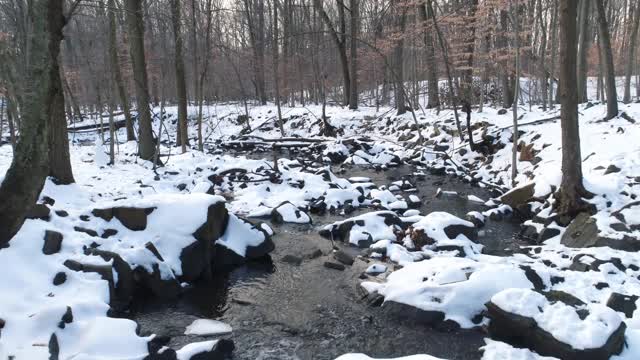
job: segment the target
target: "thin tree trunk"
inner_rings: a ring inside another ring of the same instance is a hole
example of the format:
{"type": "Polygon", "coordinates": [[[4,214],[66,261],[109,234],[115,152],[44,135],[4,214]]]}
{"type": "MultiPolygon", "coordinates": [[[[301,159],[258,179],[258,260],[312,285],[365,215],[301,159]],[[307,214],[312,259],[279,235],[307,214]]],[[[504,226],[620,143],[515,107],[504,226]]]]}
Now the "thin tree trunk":
{"type": "Polygon", "coordinates": [[[358,60],[357,45],[358,39],[359,17],[359,0],[350,0],[350,29],[351,33],[350,40],[350,57],[351,55],[350,64],[351,68],[350,73],[351,79],[350,81],[349,108],[353,110],[358,108],[358,60]]]}
{"type": "Polygon", "coordinates": [[[176,143],[181,146],[182,153],[186,152],[188,143],[187,116],[187,100],[184,62],[182,54],[182,48],[181,17],[180,0],[171,0],[171,8],[173,31],[174,35],[175,53],[174,61],[176,81],[176,89],[178,104],[178,121],[176,143]]]}
{"type": "Polygon", "coordinates": [[[514,100],[512,104],[513,125],[512,152],[512,169],[511,176],[512,186],[515,187],[516,183],[516,178],[518,173],[517,164],[518,144],[519,140],[518,135],[518,103],[517,99],[520,94],[520,73],[521,69],[520,58],[520,45],[519,22],[517,11],[517,7],[514,8],[513,4],[510,1],[510,6],[511,18],[514,30],[515,56],[515,66],[516,72],[515,77],[516,79],[514,87],[514,100]]]}
{"type": "Polygon", "coordinates": [[[130,50],[132,61],[138,111],[139,137],[139,155],[142,159],[150,161],[154,159],[155,148],[151,125],[150,106],[149,108],[150,101],[148,87],[148,78],[146,68],[146,64],[144,42],[144,22],[142,8],[142,0],[125,0],[126,8],[126,16],[129,34],[129,38],[130,50]]]}
{"type": "Polygon", "coordinates": [[[634,12],[633,21],[627,53],[625,65],[625,78],[624,93],[623,102],[627,103],[631,102],[631,80],[634,64],[635,66],[634,56],[636,52],[636,47],[638,40],[638,35],[640,24],[640,4],[636,3],[634,12]]]}
{"type": "Polygon", "coordinates": [[[427,29],[427,25],[428,19],[432,17],[433,15],[429,13],[425,2],[424,1],[418,5],[418,13],[423,24],[424,30],[425,53],[426,58],[428,98],[427,105],[428,109],[436,108],[440,107],[438,82],[437,64],[435,56],[434,41],[432,31],[427,29]]]}
{"type": "Polygon", "coordinates": [[[279,62],[278,29],[278,0],[274,0],[273,9],[273,60],[274,64],[273,66],[275,89],[275,100],[277,109],[278,123],[282,138],[285,136],[282,117],[280,98],[279,71],[279,62]]]}
{"type": "Polygon", "coordinates": [[[117,48],[116,12],[115,0],[108,0],[109,34],[109,52],[111,67],[116,88],[121,103],[125,118],[125,124],[127,137],[127,141],[135,141],[135,134],[129,101],[127,91],[123,81],[119,63],[117,48]]]}
{"type": "Polygon", "coordinates": [[[578,60],[577,74],[578,78],[577,86],[578,100],[580,103],[588,101],[587,92],[587,81],[588,61],[587,57],[591,36],[591,32],[589,28],[590,12],[590,3],[594,0],[579,0],[579,25],[578,60]]]}
{"type": "Polygon", "coordinates": [[[618,115],[617,93],[615,83],[615,74],[611,44],[609,32],[603,0],[596,0],[597,8],[601,51],[604,64],[606,88],[607,100],[607,111],[606,120],[612,119],[618,115]]]}
{"type": "MultiPolygon", "coordinates": [[[[393,62],[394,90],[395,106],[397,110],[397,115],[401,115],[407,112],[405,91],[404,90],[404,38],[401,34],[396,41],[393,53],[393,62]]],[[[398,30],[400,34],[404,33],[406,26],[406,9],[399,9],[400,13],[398,16],[398,30]]]]}
{"type": "Polygon", "coordinates": [[[558,30],[557,32],[558,18],[558,0],[553,0],[553,11],[551,23],[551,35],[552,39],[551,44],[551,63],[549,71],[550,75],[549,77],[548,100],[549,106],[551,109],[555,109],[554,92],[554,76],[556,64],[557,46],[558,30]]]}
{"type": "Polygon", "coordinates": [[[450,69],[448,52],[446,46],[444,42],[443,36],[438,25],[433,7],[432,0],[427,0],[428,13],[432,14],[432,19],[433,23],[437,36],[443,57],[444,61],[447,78],[448,85],[449,89],[448,94],[449,100],[453,108],[454,116],[456,125],[459,135],[460,140],[463,141],[464,139],[459,118],[457,107],[457,102],[456,97],[454,94],[454,89],[452,77],[450,69]]]}
{"type": "Polygon", "coordinates": [[[31,35],[27,66],[27,78],[25,83],[20,136],[11,164],[0,187],[0,248],[5,247],[22,226],[26,214],[36,202],[49,171],[48,144],[48,133],[52,115],[50,111],[60,99],[59,93],[63,91],[57,62],[60,51],[60,44],[63,38],[62,31],[65,23],[62,0],[34,0],[29,3],[30,9],[28,16],[31,35]]]}

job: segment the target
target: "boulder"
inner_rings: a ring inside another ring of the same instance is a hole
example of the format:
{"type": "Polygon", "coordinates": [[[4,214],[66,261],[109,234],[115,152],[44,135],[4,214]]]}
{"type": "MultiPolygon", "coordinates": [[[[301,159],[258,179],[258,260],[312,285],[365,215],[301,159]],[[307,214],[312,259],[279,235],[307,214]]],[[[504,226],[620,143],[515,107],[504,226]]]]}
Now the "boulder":
{"type": "Polygon", "coordinates": [[[578,214],[574,220],[570,223],[561,239],[561,243],[566,246],[575,248],[598,247],[607,246],[619,250],[636,252],[640,250],[640,241],[631,236],[625,235],[620,239],[614,239],[601,236],[595,220],[589,213],[583,212],[578,214]]]}
{"type": "Polygon", "coordinates": [[[94,216],[99,217],[107,221],[111,221],[114,217],[117,219],[127,228],[134,231],[140,231],[146,229],[147,221],[147,216],[153,212],[155,208],[146,208],[124,207],[113,207],[115,208],[99,209],[95,209],[91,212],[94,216]]]}
{"type": "Polygon", "coordinates": [[[340,250],[333,252],[333,257],[342,264],[351,266],[354,262],[354,257],[341,250],[340,250]]]}
{"type": "Polygon", "coordinates": [[[512,207],[512,208],[516,208],[523,204],[527,203],[534,195],[535,187],[535,183],[530,183],[525,185],[517,187],[504,194],[499,198],[503,203],[508,205],[512,207]]]}
{"type": "Polygon", "coordinates": [[[36,204],[29,210],[25,216],[25,218],[30,219],[38,219],[48,221],[50,217],[50,209],[44,204],[36,204]]]}
{"type": "Polygon", "coordinates": [[[47,255],[51,255],[57,253],[61,250],[61,245],[63,240],[63,236],[60,232],[50,230],[46,230],[45,232],[43,248],[42,249],[43,254],[47,255]]]}
{"type": "Polygon", "coordinates": [[[113,264],[109,267],[117,273],[117,281],[116,283],[112,277],[110,284],[110,303],[113,308],[117,310],[122,310],[127,308],[133,297],[136,285],[134,282],[134,276],[131,267],[119,254],[94,248],[89,248],[85,250],[85,255],[100,256],[104,261],[109,261],[113,264]]]}
{"type": "Polygon", "coordinates": [[[196,241],[184,248],[181,253],[180,258],[182,269],[182,279],[186,281],[194,281],[204,276],[210,278],[211,274],[211,265],[213,261],[214,254],[213,245],[222,235],[227,227],[229,219],[229,215],[226,209],[224,202],[219,202],[209,206],[207,212],[207,220],[193,234],[196,241]]]}
{"type": "MultiPolygon", "coordinates": [[[[582,336],[588,338],[593,342],[603,341],[604,345],[584,346],[579,337],[565,342],[558,339],[554,334],[565,330],[549,329],[549,324],[538,323],[549,316],[545,312],[558,310],[554,310],[556,303],[561,302],[561,306],[572,307],[579,317],[579,321],[585,321],[590,315],[590,307],[574,297],[568,294],[560,292],[548,293],[540,293],[526,289],[507,289],[495,295],[490,302],[486,304],[490,320],[489,331],[492,338],[503,341],[518,347],[526,347],[544,356],[549,356],[567,360],[607,360],[612,356],[621,352],[624,344],[626,326],[624,322],[611,319],[610,315],[615,316],[613,312],[605,315],[609,322],[605,324],[607,330],[595,330],[593,335],[586,330],[582,336]],[[507,301],[507,308],[511,307],[509,298],[517,302],[510,311],[502,307],[507,301]],[[577,342],[581,345],[574,347],[572,342],[577,342]],[[530,306],[529,310],[522,305],[530,306]]],[[[571,310],[561,310],[566,312],[571,310]]]]}
{"type": "Polygon", "coordinates": [[[613,292],[607,301],[606,305],[610,308],[618,312],[624,313],[627,318],[632,318],[634,313],[636,309],[636,302],[638,301],[639,297],[635,295],[626,295],[614,292],[613,292]]]}
{"type": "Polygon", "coordinates": [[[156,296],[162,299],[172,299],[177,298],[181,291],[181,286],[177,279],[173,278],[163,279],[158,265],[157,263],[152,266],[153,270],[150,274],[144,267],[138,266],[133,271],[133,276],[135,281],[149,290],[156,296]]]}
{"type": "Polygon", "coordinates": [[[303,211],[299,209],[294,205],[291,202],[285,201],[273,209],[271,213],[271,218],[274,223],[286,223],[309,224],[312,222],[311,218],[303,211]]]}

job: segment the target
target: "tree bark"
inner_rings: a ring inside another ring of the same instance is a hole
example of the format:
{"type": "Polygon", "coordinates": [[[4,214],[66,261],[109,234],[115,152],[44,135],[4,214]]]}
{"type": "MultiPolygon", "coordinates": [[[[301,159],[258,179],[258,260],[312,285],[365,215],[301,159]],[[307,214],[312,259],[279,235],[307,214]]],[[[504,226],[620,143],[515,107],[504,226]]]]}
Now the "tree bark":
{"type": "Polygon", "coordinates": [[[357,48],[359,24],[359,0],[350,0],[350,57],[350,67],[351,65],[350,74],[351,78],[350,83],[349,104],[349,108],[353,110],[358,109],[358,59],[357,48]]]}
{"type": "Polygon", "coordinates": [[[615,82],[615,74],[611,44],[609,30],[604,5],[603,0],[596,0],[597,8],[601,51],[604,64],[607,100],[607,111],[606,120],[612,119],[618,115],[617,92],[615,82]]]}
{"type": "Polygon", "coordinates": [[[627,103],[631,102],[631,80],[634,64],[635,66],[634,56],[636,51],[636,47],[638,40],[638,36],[640,24],[640,4],[636,3],[635,8],[630,38],[626,60],[625,73],[625,82],[623,102],[627,103]]]}
{"type": "Polygon", "coordinates": [[[50,169],[49,174],[57,184],[70,184],[74,182],[74,178],[70,161],[68,133],[67,132],[67,123],[65,113],[65,102],[60,72],[63,71],[56,60],[52,65],[56,72],[51,74],[52,77],[50,87],[52,102],[49,111],[49,167],[50,169]]]}
{"type": "Polygon", "coordinates": [[[182,52],[183,42],[182,44],[180,0],[171,0],[171,9],[175,48],[174,61],[176,80],[176,88],[178,107],[178,121],[176,143],[181,146],[182,154],[186,152],[188,143],[187,116],[187,100],[184,62],[182,52]]]}
{"type": "Polygon", "coordinates": [[[418,13],[425,29],[424,30],[425,54],[426,58],[428,97],[427,108],[430,109],[435,108],[439,108],[440,104],[439,97],[439,89],[437,68],[437,64],[435,56],[434,39],[431,31],[427,30],[427,25],[428,19],[433,15],[428,12],[426,4],[424,1],[418,5],[418,13]]]}
{"type": "Polygon", "coordinates": [[[61,90],[60,76],[57,64],[61,42],[63,38],[62,31],[65,23],[62,0],[35,0],[29,3],[31,7],[28,17],[31,32],[25,88],[24,105],[22,112],[21,134],[15,150],[12,162],[0,187],[0,248],[5,247],[22,226],[26,214],[36,202],[49,171],[48,146],[48,133],[52,118],[51,111],[60,99],[58,94],[61,90]]]}
{"type": "Polygon", "coordinates": [[[135,134],[129,101],[127,91],[123,81],[119,63],[117,48],[116,12],[115,0],[108,0],[109,34],[109,52],[111,68],[118,95],[121,103],[125,118],[125,124],[127,137],[127,141],[136,141],[135,134]]]}
{"type": "Polygon", "coordinates": [[[151,126],[150,105],[150,100],[148,88],[148,79],[146,67],[144,40],[144,21],[142,9],[142,0],[125,0],[126,8],[126,18],[129,35],[129,40],[133,69],[133,75],[135,84],[138,113],[139,135],[139,155],[142,159],[152,161],[155,153],[154,141],[151,126]]]}
{"type": "Polygon", "coordinates": [[[560,46],[560,71],[559,94],[561,106],[562,171],[562,178],[560,187],[556,196],[557,201],[556,205],[558,213],[572,218],[585,208],[585,203],[582,197],[588,194],[583,185],[578,116],[578,103],[577,94],[574,89],[576,83],[577,43],[576,28],[577,0],[561,0],[559,4],[560,46]]]}
{"type": "MultiPolygon", "coordinates": [[[[406,99],[404,88],[404,37],[400,35],[396,41],[393,53],[393,69],[395,106],[397,110],[397,115],[401,115],[407,112],[406,99]]],[[[397,9],[401,12],[398,15],[398,30],[400,34],[404,33],[406,26],[406,9],[397,9]]]]}
{"type": "MultiPolygon", "coordinates": [[[[351,85],[351,80],[346,49],[346,44],[344,40],[344,36],[340,36],[335,28],[328,15],[324,9],[322,4],[322,0],[313,0],[315,6],[319,13],[321,18],[329,30],[331,36],[336,45],[339,54],[339,58],[343,75],[343,82],[344,86],[343,90],[344,94],[344,104],[349,105],[349,97],[351,85]]],[[[343,8],[341,3],[337,5],[343,8]]]]}
{"type": "Polygon", "coordinates": [[[579,0],[579,26],[578,59],[577,74],[578,78],[577,87],[578,99],[580,103],[588,101],[587,94],[587,79],[588,63],[587,58],[589,46],[590,45],[591,33],[589,28],[590,12],[590,3],[594,0],[579,0]]]}

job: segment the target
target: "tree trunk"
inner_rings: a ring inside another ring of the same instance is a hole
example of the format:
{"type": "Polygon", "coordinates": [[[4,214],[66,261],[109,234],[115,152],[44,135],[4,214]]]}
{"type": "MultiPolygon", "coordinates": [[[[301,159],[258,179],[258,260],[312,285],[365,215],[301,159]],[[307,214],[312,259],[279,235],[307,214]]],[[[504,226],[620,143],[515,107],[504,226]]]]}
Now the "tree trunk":
{"type": "Polygon", "coordinates": [[[279,57],[278,34],[278,0],[274,0],[273,8],[273,60],[274,64],[273,67],[275,90],[275,99],[277,110],[277,120],[281,135],[283,138],[285,135],[283,125],[282,114],[281,109],[279,77],[279,57]]]}
{"type": "MultiPolygon", "coordinates": [[[[407,112],[406,99],[404,88],[404,37],[401,35],[397,37],[393,53],[393,69],[395,106],[397,110],[397,115],[401,115],[407,112]]],[[[406,9],[397,9],[401,12],[398,15],[398,30],[400,34],[404,33],[406,26],[406,9]]]]}
{"type": "Polygon", "coordinates": [[[181,146],[182,153],[186,153],[188,142],[187,117],[187,100],[184,62],[182,54],[182,42],[180,0],[171,0],[171,10],[175,49],[174,61],[176,80],[176,89],[178,104],[178,120],[176,144],[181,146]]]}
{"type": "Polygon", "coordinates": [[[142,159],[150,161],[154,159],[155,148],[151,126],[151,120],[149,104],[150,100],[148,88],[148,78],[146,69],[146,65],[144,41],[144,22],[142,8],[142,0],[125,0],[126,8],[126,18],[129,34],[130,51],[132,60],[133,74],[136,91],[136,97],[138,112],[139,136],[139,155],[142,159]]]}
{"type": "Polygon", "coordinates": [[[351,55],[350,64],[351,67],[350,72],[351,79],[350,81],[349,108],[353,110],[358,109],[358,72],[357,49],[358,39],[359,17],[359,0],[350,0],[350,29],[351,33],[350,40],[350,57],[351,55]]]}
{"type": "Polygon", "coordinates": [[[24,92],[24,106],[22,110],[21,132],[11,164],[0,187],[0,248],[6,246],[23,224],[25,215],[36,202],[49,171],[48,146],[48,129],[52,121],[51,110],[60,99],[61,86],[59,68],[57,64],[61,42],[63,38],[62,31],[65,23],[62,0],[34,0],[29,3],[30,8],[28,17],[31,32],[28,59],[27,76],[24,92]]]}
{"type": "Polygon", "coordinates": [[[123,81],[119,63],[117,48],[116,12],[115,0],[108,0],[109,34],[109,52],[111,67],[116,88],[121,103],[125,118],[125,122],[127,137],[127,141],[135,141],[135,134],[129,101],[127,91],[123,81]]]}
{"type": "Polygon", "coordinates": [[[65,102],[60,73],[61,71],[57,61],[51,65],[56,69],[56,74],[52,74],[50,89],[52,98],[52,102],[49,111],[49,167],[50,169],[49,174],[57,184],[70,184],[74,182],[74,178],[70,161],[68,133],[67,132],[67,123],[65,113],[65,102]]]}
{"type": "Polygon", "coordinates": [[[600,41],[602,56],[604,64],[606,88],[607,100],[607,111],[606,120],[612,119],[618,115],[617,92],[615,82],[615,74],[612,51],[609,32],[603,0],[596,0],[597,7],[600,41]]]}
{"type": "MultiPolygon", "coordinates": [[[[346,50],[346,45],[344,41],[344,36],[340,36],[334,26],[322,5],[322,0],[314,0],[314,5],[318,11],[323,21],[329,30],[331,36],[337,47],[339,55],[339,58],[343,75],[344,93],[344,104],[348,106],[351,85],[350,76],[349,65],[346,50]]],[[[337,6],[344,8],[341,3],[337,6]]]]}
{"type": "Polygon", "coordinates": [[[557,32],[558,14],[558,0],[554,0],[552,17],[551,22],[551,63],[549,71],[550,75],[549,77],[548,100],[549,106],[552,110],[555,108],[554,93],[554,76],[556,64],[557,46],[558,30],[557,32]]]}
{"type": "Polygon", "coordinates": [[[629,45],[628,45],[625,70],[625,82],[623,102],[627,103],[631,102],[631,80],[634,64],[635,66],[634,56],[636,51],[636,47],[638,40],[638,35],[640,23],[640,4],[635,4],[635,8],[632,27],[630,37],[629,45]]]}
{"type": "MultiPolygon", "coordinates": [[[[514,101],[513,96],[511,89],[511,83],[509,79],[509,73],[507,65],[503,60],[500,65],[499,74],[502,90],[502,107],[506,109],[510,107],[514,101]]],[[[501,34],[499,37],[499,42],[498,47],[504,51],[508,51],[507,38],[507,29],[508,15],[506,11],[502,10],[500,13],[500,28],[501,34]]]]}
{"type": "Polygon", "coordinates": [[[560,187],[556,196],[557,201],[556,208],[558,213],[572,218],[585,208],[585,203],[582,197],[588,194],[583,185],[582,164],[580,145],[578,114],[578,103],[577,94],[574,89],[576,83],[577,41],[576,30],[577,0],[561,0],[559,4],[560,46],[560,70],[559,93],[561,108],[562,171],[562,178],[560,187]]]}
{"type": "Polygon", "coordinates": [[[437,64],[435,56],[434,39],[431,31],[427,29],[427,21],[433,15],[429,13],[425,2],[423,1],[418,7],[418,12],[424,27],[424,34],[425,50],[427,73],[428,100],[427,105],[427,109],[437,108],[440,106],[439,97],[439,88],[438,81],[437,64]]]}
{"type": "Polygon", "coordinates": [[[591,32],[589,28],[590,12],[590,3],[594,0],[579,0],[579,26],[578,59],[577,74],[578,78],[577,87],[578,99],[580,103],[588,101],[587,92],[588,52],[591,36],[591,32]]]}

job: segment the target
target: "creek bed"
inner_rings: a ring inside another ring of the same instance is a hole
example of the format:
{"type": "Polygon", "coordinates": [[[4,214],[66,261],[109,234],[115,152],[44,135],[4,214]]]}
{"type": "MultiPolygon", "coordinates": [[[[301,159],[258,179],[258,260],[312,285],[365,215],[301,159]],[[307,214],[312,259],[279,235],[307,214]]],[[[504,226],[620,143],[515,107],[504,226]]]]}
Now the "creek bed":
{"type": "MultiPolygon", "coordinates": [[[[273,238],[276,248],[268,259],[250,263],[225,274],[216,274],[212,282],[194,285],[178,301],[167,303],[152,299],[140,299],[133,309],[132,318],[140,323],[143,335],[154,333],[171,337],[170,346],[176,348],[191,342],[207,340],[212,337],[186,336],[183,331],[194,319],[207,318],[220,320],[232,326],[233,333],[227,336],[235,341],[234,359],[304,359],[333,359],[348,352],[362,352],[374,357],[396,357],[422,353],[449,359],[479,359],[478,348],[483,345],[485,334],[477,330],[460,330],[445,332],[420,325],[403,322],[384,312],[382,308],[369,306],[358,300],[356,289],[361,274],[370,264],[358,259],[343,272],[323,267],[324,262],[331,258],[332,242],[317,235],[323,225],[345,218],[338,215],[313,216],[314,225],[272,225],[276,233],[273,238]],[[286,254],[305,258],[299,266],[281,261],[286,254]],[[313,260],[307,257],[319,249],[324,255],[313,260]]],[[[421,214],[427,214],[433,211],[445,211],[460,217],[473,210],[482,210],[482,205],[466,199],[466,195],[473,195],[486,200],[490,197],[489,191],[466,184],[455,178],[427,175],[423,180],[414,182],[422,199],[421,214]],[[443,195],[435,198],[437,188],[457,192],[460,196],[443,195]]],[[[485,245],[485,252],[496,255],[508,253],[519,245],[517,238],[518,224],[510,221],[494,222],[488,221],[479,242],[485,245]]],[[[353,166],[338,176],[346,178],[358,176],[369,178],[378,185],[387,185],[416,170],[412,166],[402,166],[382,172],[353,166]]],[[[362,251],[341,243],[335,245],[355,256],[362,251]]],[[[359,209],[353,216],[372,209],[359,209]]]]}

